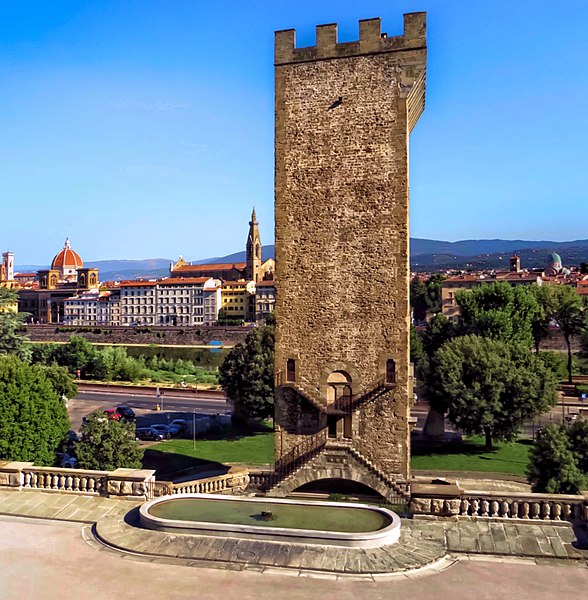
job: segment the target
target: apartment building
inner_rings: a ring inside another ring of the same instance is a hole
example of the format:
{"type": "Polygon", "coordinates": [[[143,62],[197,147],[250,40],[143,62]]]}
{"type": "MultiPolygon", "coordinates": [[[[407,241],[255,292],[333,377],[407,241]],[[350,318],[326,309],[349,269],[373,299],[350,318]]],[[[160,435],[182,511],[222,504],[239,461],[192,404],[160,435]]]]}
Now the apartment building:
{"type": "Polygon", "coordinates": [[[211,278],[202,277],[198,278],[168,278],[157,281],[128,281],[120,283],[120,324],[129,326],[138,325],[173,325],[182,326],[203,325],[207,322],[212,323],[216,321],[220,302],[219,297],[221,282],[211,278]],[[208,312],[205,319],[205,295],[208,301],[207,306],[208,312]]]}
{"type": "Polygon", "coordinates": [[[276,291],[275,282],[273,281],[261,281],[256,284],[256,294],[255,298],[256,306],[256,321],[264,321],[270,313],[274,312],[274,308],[276,299],[276,291]]]}

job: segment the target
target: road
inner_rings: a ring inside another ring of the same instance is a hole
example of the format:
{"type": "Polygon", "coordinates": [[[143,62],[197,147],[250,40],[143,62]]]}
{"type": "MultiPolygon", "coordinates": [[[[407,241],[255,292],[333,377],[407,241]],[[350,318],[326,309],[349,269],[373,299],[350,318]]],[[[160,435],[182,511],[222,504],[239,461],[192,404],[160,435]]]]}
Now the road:
{"type": "Polygon", "coordinates": [[[74,400],[103,404],[107,408],[123,404],[134,408],[154,410],[159,403],[161,410],[176,412],[195,412],[209,414],[224,413],[227,407],[225,398],[188,395],[182,397],[174,396],[166,397],[164,393],[159,400],[155,394],[136,394],[96,391],[79,392],[74,400]]]}
{"type": "MultiPolygon", "coordinates": [[[[216,396],[203,397],[202,391],[196,396],[190,393],[180,397],[176,391],[173,397],[163,394],[162,401],[157,399],[156,395],[143,392],[135,393],[120,393],[108,391],[83,391],[70,401],[69,412],[73,423],[80,422],[83,416],[94,410],[109,408],[124,404],[134,409],[138,415],[157,414],[169,413],[171,418],[182,418],[187,413],[213,414],[224,413],[228,410],[226,399],[216,396]],[[156,411],[157,404],[160,404],[160,412],[156,411]]],[[[524,425],[522,432],[523,436],[533,438],[536,431],[542,426],[552,423],[562,423],[564,417],[578,412],[578,406],[567,406],[556,405],[552,410],[524,425]]],[[[420,402],[412,407],[410,415],[417,418],[415,429],[421,431],[425,423],[429,407],[428,403],[420,402]]],[[[452,427],[446,422],[446,430],[451,431],[452,427]]]]}
{"type": "Polygon", "coordinates": [[[79,430],[84,416],[91,412],[115,407],[122,404],[131,407],[137,413],[137,426],[144,426],[156,423],[165,423],[177,418],[191,418],[194,412],[198,414],[224,414],[227,410],[227,404],[225,399],[217,396],[205,397],[192,395],[167,397],[163,394],[163,401],[159,400],[154,394],[142,393],[120,393],[108,391],[82,391],[74,398],[69,400],[68,407],[68,412],[73,429],[79,430]],[[159,402],[160,410],[156,410],[159,402]]]}

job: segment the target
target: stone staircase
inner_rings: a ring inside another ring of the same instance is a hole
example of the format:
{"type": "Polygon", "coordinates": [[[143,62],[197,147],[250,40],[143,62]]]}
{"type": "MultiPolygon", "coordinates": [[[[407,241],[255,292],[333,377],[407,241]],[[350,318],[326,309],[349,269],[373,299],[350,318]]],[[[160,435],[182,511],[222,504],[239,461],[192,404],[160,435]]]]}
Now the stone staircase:
{"type": "Polygon", "coordinates": [[[331,473],[333,478],[346,478],[352,480],[365,481],[366,485],[383,494],[388,500],[400,503],[408,501],[410,497],[409,485],[405,482],[392,479],[386,475],[356,449],[352,445],[351,440],[331,440],[327,438],[311,452],[307,452],[305,460],[298,460],[297,464],[282,471],[277,470],[269,480],[265,492],[269,495],[278,495],[283,490],[286,494],[290,492],[290,485],[299,475],[301,470],[306,470],[312,473],[331,473]],[[358,470],[363,472],[363,476],[357,477],[358,470]]]}
{"type": "Polygon", "coordinates": [[[323,400],[304,390],[292,383],[284,384],[284,386],[291,390],[299,396],[303,398],[321,413],[330,414],[348,414],[353,412],[366,403],[376,399],[395,386],[393,383],[388,383],[383,379],[379,379],[367,387],[367,390],[352,396],[344,396],[337,399],[333,405],[326,405],[323,400]]]}
{"type": "Polygon", "coordinates": [[[354,448],[350,447],[348,451],[354,458],[363,464],[366,468],[386,485],[393,489],[398,495],[403,497],[408,500],[410,497],[410,487],[408,483],[403,481],[393,480],[388,477],[369,460],[354,448]]]}

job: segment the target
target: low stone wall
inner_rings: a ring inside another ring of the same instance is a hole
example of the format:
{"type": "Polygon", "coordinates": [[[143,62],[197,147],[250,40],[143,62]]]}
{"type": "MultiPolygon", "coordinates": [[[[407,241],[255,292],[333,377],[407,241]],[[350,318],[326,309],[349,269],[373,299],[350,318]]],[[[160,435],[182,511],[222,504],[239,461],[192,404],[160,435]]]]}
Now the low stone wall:
{"type": "Polygon", "coordinates": [[[245,467],[231,467],[227,473],[199,479],[182,482],[166,484],[166,494],[183,494],[200,493],[204,494],[208,493],[215,494],[238,494],[243,492],[249,484],[249,470],[245,467]]]}
{"type": "Polygon", "coordinates": [[[249,479],[247,491],[254,493],[261,493],[269,488],[275,479],[275,471],[262,469],[249,470],[249,479]]]}
{"type": "Polygon", "coordinates": [[[456,484],[443,485],[433,484],[413,484],[410,505],[410,510],[415,517],[451,517],[459,519],[499,519],[541,521],[568,521],[588,524],[588,492],[584,492],[580,495],[567,495],[530,493],[474,492],[462,489],[456,484]]]}
{"type": "Polygon", "coordinates": [[[250,329],[241,327],[176,327],[172,326],[150,327],[133,327],[115,326],[93,327],[68,327],[55,324],[53,325],[26,325],[26,334],[32,341],[43,342],[67,342],[72,335],[82,336],[92,343],[177,345],[208,345],[211,340],[220,340],[224,345],[232,346],[244,340],[250,329]]]}
{"type": "Polygon", "coordinates": [[[147,497],[150,483],[154,481],[154,475],[155,471],[138,469],[117,469],[113,471],[85,470],[34,466],[32,462],[0,461],[0,489],[12,489],[16,491],[31,489],[70,493],[111,496],[147,497]]]}

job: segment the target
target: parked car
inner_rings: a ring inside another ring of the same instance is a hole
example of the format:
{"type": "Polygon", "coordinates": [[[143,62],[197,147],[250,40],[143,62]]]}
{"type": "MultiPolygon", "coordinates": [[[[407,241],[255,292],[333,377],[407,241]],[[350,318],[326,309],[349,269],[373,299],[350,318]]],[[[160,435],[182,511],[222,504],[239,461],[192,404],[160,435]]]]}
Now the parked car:
{"type": "Polygon", "coordinates": [[[164,424],[152,424],[150,428],[154,429],[163,435],[166,439],[170,439],[173,435],[179,433],[179,429],[176,427],[172,428],[168,425],[164,424]]]}
{"type": "Polygon", "coordinates": [[[122,418],[124,420],[128,422],[134,422],[136,418],[136,415],[133,409],[129,407],[124,405],[119,405],[121,406],[117,406],[116,410],[122,418]]]}
{"type": "Polygon", "coordinates": [[[64,468],[77,468],[78,464],[78,459],[65,453],[57,453],[57,463],[59,467],[64,468]]]}
{"type": "Polygon", "coordinates": [[[184,419],[174,419],[169,425],[170,428],[176,428],[178,429],[178,433],[182,433],[186,431],[187,429],[187,421],[184,419]]]}
{"type": "Polygon", "coordinates": [[[110,420],[114,420],[119,421],[121,418],[121,414],[116,410],[118,409],[107,409],[103,411],[105,416],[110,420]]]}
{"type": "Polygon", "coordinates": [[[136,429],[136,437],[138,440],[149,441],[159,441],[164,440],[166,436],[155,429],[151,427],[141,427],[136,429]]]}

